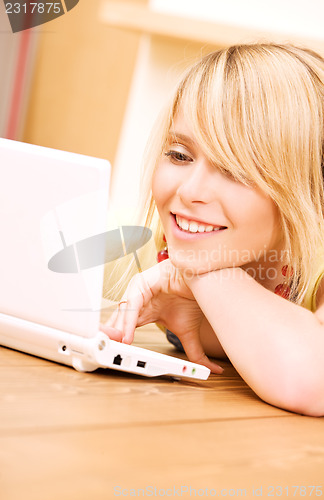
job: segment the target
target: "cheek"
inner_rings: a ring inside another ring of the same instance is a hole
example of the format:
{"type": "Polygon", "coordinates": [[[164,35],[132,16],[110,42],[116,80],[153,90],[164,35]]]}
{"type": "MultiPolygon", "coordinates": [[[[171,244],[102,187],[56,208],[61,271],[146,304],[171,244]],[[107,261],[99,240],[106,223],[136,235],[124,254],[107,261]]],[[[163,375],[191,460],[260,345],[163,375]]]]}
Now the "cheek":
{"type": "Polygon", "coordinates": [[[233,218],[237,217],[243,224],[251,227],[255,226],[261,228],[272,226],[273,221],[277,218],[277,208],[273,201],[268,197],[257,191],[257,190],[238,185],[236,188],[236,193],[233,191],[232,202],[229,207],[233,210],[233,218]]]}
{"type": "Polygon", "coordinates": [[[158,209],[162,207],[164,203],[166,203],[171,196],[174,192],[174,187],[173,185],[174,181],[174,177],[170,174],[169,170],[162,165],[158,165],[155,170],[152,179],[152,193],[158,209]]]}
{"type": "Polygon", "coordinates": [[[276,228],[278,227],[278,223],[279,217],[278,210],[276,206],[272,200],[263,198],[258,201],[255,205],[254,216],[257,224],[261,229],[263,226],[264,231],[268,231],[272,232],[276,228]]]}
{"type": "Polygon", "coordinates": [[[265,244],[271,246],[277,241],[279,225],[279,215],[277,207],[271,199],[255,194],[252,196],[250,202],[246,204],[246,209],[244,212],[244,223],[246,227],[246,234],[255,241],[264,241],[265,244]]]}

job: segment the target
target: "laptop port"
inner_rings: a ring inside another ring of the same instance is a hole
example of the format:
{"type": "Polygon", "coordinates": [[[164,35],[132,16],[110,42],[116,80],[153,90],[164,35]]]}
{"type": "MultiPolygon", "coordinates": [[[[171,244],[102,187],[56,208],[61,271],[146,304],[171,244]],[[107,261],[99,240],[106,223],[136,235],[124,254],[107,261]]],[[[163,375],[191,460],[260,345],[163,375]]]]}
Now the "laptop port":
{"type": "Polygon", "coordinates": [[[122,361],[122,358],[118,353],[117,357],[116,355],[113,361],[113,364],[117,365],[121,365],[122,361]]]}
{"type": "Polygon", "coordinates": [[[137,363],[137,367],[145,368],[146,364],[146,362],[142,361],[138,361],[137,363]]]}

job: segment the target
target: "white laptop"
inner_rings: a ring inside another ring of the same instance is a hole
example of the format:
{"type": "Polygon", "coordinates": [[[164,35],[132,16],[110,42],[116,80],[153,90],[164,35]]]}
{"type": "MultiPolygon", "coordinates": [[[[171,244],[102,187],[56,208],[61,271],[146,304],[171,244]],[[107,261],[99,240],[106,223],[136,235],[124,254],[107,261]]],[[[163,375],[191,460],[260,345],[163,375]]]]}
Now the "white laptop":
{"type": "Polygon", "coordinates": [[[0,345],[60,363],[72,366],[79,371],[93,371],[99,368],[109,368],[151,377],[165,375],[207,380],[210,372],[208,368],[191,362],[111,340],[103,332],[99,331],[104,265],[107,256],[106,247],[114,243],[113,232],[107,230],[110,165],[108,161],[0,138],[0,228],[1,240],[0,281],[0,345]]]}

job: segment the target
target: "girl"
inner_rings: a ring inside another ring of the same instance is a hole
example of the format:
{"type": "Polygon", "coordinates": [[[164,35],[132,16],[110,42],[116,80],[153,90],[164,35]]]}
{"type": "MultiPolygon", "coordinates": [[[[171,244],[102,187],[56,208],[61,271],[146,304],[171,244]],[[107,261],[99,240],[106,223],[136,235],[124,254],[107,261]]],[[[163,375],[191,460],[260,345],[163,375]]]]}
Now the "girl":
{"type": "Polygon", "coordinates": [[[324,135],[324,60],[316,53],[289,45],[253,44],[236,46],[212,53],[193,66],[183,78],[168,109],[148,171],[152,194],[147,207],[146,225],[153,227],[160,249],[167,241],[167,250],[159,256],[168,258],[132,278],[116,311],[102,328],[112,339],[132,343],[135,327],[157,321],[177,336],[190,360],[208,366],[216,374],[223,370],[206,357],[228,358],[243,378],[261,399],[273,405],[298,413],[315,416],[324,416],[324,279],[324,196],[322,175],[324,135]]]}

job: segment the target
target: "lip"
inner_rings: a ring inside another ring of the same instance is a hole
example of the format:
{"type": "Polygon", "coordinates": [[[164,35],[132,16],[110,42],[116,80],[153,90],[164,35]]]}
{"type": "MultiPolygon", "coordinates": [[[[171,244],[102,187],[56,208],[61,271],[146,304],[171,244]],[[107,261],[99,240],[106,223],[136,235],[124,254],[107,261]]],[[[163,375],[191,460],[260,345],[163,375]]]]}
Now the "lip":
{"type": "MultiPolygon", "coordinates": [[[[171,213],[170,212],[171,220],[171,228],[173,233],[176,238],[186,240],[191,240],[199,238],[204,238],[208,237],[215,236],[223,231],[228,228],[221,226],[216,226],[216,225],[213,227],[224,227],[218,231],[203,232],[201,233],[199,232],[191,233],[187,231],[182,230],[177,224],[175,214],[171,213]]],[[[203,223],[192,218],[191,218],[187,220],[203,223]]],[[[177,213],[178,216],[181,217],[181,215],[177,213]]],[[[212,225],[210,224],[206,224],[205,222],[205,225],[212,225]]],[[[183,217],[186,218],[188,217],[183,217]]]]}

